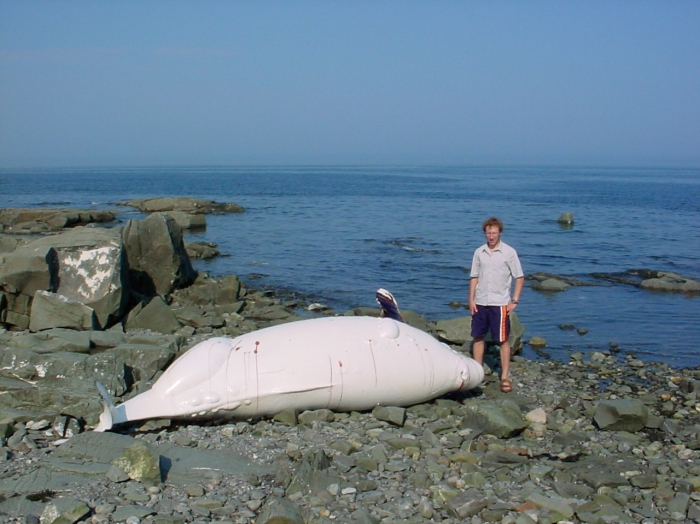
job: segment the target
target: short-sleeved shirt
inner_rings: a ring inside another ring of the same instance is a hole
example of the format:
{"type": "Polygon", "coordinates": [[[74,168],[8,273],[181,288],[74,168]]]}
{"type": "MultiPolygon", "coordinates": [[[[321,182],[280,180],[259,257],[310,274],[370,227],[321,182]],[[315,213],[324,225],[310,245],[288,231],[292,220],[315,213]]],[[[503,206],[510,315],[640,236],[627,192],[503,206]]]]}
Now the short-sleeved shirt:
{"type": "Polygon", "coordinates": [[[500,240],[498,247],[492,253],[486,244],[481,246],[474,252],[470,276],[478,279],[474,300],[476,304],[487,306],[504,306],[508,304],[511,298],[511,286],[513,280],[524,276],[518,256],[514,249],[500,240]]]}

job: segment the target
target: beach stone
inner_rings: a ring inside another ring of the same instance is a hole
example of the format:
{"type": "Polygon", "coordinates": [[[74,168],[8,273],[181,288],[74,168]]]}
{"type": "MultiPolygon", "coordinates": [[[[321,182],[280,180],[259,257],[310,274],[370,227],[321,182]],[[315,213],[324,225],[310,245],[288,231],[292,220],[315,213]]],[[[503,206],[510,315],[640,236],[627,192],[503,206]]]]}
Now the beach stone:
{"type": "Polygon", "coordinates": [[[124,471],[131,479],[150,484],[157,484],[161,482],[160,459],[159,455],[156,451],[146,444],[141,442],[136,442],[125,450],[124,454],[111,461],[111,464],[124,471]]]}
{"type": "Polygon", "coordinates": [[[402,407],[390,406],[377,406],[372,410],[372,414],[376,419],[391,423],[397,426],[404,426],[406,419],[406,409],[402,407]]]}
{"type": "Polygon", "coordinates": [[[72,300],[63,295],[46,291],[37,291],[33,298],[30,318],[29,329],[34,332],[53,328],[64,328],[76,330],[90,330],[97,329],[99,325],[95,312],[92,308],[80,302],[72,300]]]}
{"type": "Polygon", "coordinates": [[[324,422],[332,422],[335,418],[335,414],[331,410],[325,409],[321,409],[317,410],[310,410],[304,411],[298,415],[298,423],[311,426],[315,421],[324,422]]]}
{"type": "Polygon", "coordinates": [[[620,399],[618,400],[604,400],[599,403],[594,416],[594,420],[600,429],[604,429],[612,431],[626,431],[633,432],[638,431],[645,427],[649,416],[649,411],[645,404],[638,400],[634,399],[620,399]]]}
{"type": "Polygon", "coordinates": [[[85,502],[79,500],[72,497],[65,497],[56,499],[48,503],[45,507],[41,515],[40,520],[41,524],[72,524],[84,518],[90,513],[90,509],[85,502]]]}
{"type": "Polygon", "coordinates": [[[305,521],[302,510],[295,504],[287,499],[276,497],[270,497],[264,504],[260,510],[256,519],[256,523],[265,524],[304,524],[305,521]]]}
{"type": "MultiPolygon", "coordinates": [[[[538,507],[547,509],[552,513],[559,515],[566,519],[571,518],[574,514],[574,510],[571,505],[570,505],[561,498],[548,497],[538,493],[534,493],[528,496],[526,500],[531,502],[538,507]]],[[[562,518],[557,520],[563,520],[562,518]]]]}
{"type": "Polygon", "coordinates": [[[529,346],[537,348],[541,348],[546,346],[546,339],[542,337],[540,337],[534,336],[529,339],[529,346]]]}
{"type": "Polygon", "coordinates": [[[465,416],[464,425],[470,428],[482,431],[487,434],[493,435],[500,438],[509,438],[520,433],[527,427],[528,423],[524,417],[518,405],[512,400],[508,399],[481,402],[477,402],[472,400],[466,401],[464,405],[465,411],[465,416]]]}
{"type": "Polygon", "coordinates": [[[449,499],[446,504],[446,509],[449,514],[458,519],[464,519],[476,515],[488,505],[488,500],[480,490],[472,488],[464,491],[449,499]]]}
{"type": "Polygon", "coordinates": [[[172,219],[161,213],[155,213],[142,220],[130,220],[121,232],[127,256],[131,288],[142,295],[149,297],[156,295],[165,296],[176,289],[188,286],[195,281],[196,275],[185,249],[182,237],[182,230],[172,219]]]}
{"type": "Polygon", "coordinates": [[[110,516],[113,522],[125,522],[131,524],[138,524],[143,518],[156,513],[153,508],[138,505],[128,504],[130,505],[119,506],[110,516]]]}

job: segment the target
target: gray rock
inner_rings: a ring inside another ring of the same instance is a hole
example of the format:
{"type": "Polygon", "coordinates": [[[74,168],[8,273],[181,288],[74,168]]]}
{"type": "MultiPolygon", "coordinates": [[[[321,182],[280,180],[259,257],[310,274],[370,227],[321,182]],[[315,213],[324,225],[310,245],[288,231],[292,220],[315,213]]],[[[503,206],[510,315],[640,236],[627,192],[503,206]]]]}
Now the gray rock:
{"type": "Polygon", "coordinates": [[[447,512],[458,519],[464,519],[473,516],[477,514],[488,505],[488,500],[479,489],[472,488],[464,491],[449,500],[446,505],[447,512]]]}
{"type": "Polygon", "coordinates": [[[155,485],[161,482],[160,459],[156,449],[145,443],[137,441],[127,448],[122,454],[111,461],[110,464],[122,470],[128,475],[130,479],[139,481],[147,485],[155,485]]]}
{"type": "Polygon", "coordinates": [[[185,230],[202,229],[206,229],[206,218],[204,214],[194,214],[181,211],[170,211],[165,213],[176,222],[181,229],[185,230]]]}
{"type": "Polygon", "coordinates": [[[125,314],[127,304],[126,273],[123,264],[124,250],[119,230],[81,227],[71,231],[32,242],[30,246],[46,245],[52,247],[56,252],[58,271],[54,278],[59,283],[55,291],[70,300],[85,304],[93,309],[101,327],[108,327],[125,314]]]}
{"type": "Polygon", "coordinates": [[[65,497],[56,499],[48,503],[45,507],[40,518],[41,524],[72,524],[81,520],[90,513],[90,509],[85,502],[79,500],[72,497],[65,497]]]}
{"type": "Polygon", "coordinates": [[[53,231],[64,228],[90,224],[114,222],[116,218],[113,212],[105,210],[86,209],[88,210],[74,209],[30,208],[6,208],[0,210],[0,226],[4,226],[5,231],[15,233],[35,233],[53,231]]]}
{"type": "Polygon", "coordinates": [[[244,212],[243,208],[236,204],[232,203],[220,203],[210,200],[205,200],[186,197],[171,198],[169,197],[151,198],[138,199],[117,203],[117,205],[135,207],[141,211],[148,213],[172,211],[180,211],[192,214],[217,213],[231,213],[244,212]]]}
{"type": "Polygon", "coordinates": [[[143,220],[130,220],[124,228],[122,234],[127,255],[131,288],[144,296],[167,295],[176,289],[188,286],[195,281],[196,274],[187,255],[182,238],[182,230],[172,219],[161,213],[156,213],[143,220]]]}
{"type": "Polygon", "coordinates": [[[447,320],[442,320],[435,323],[435,330],[439,339],[455,345],[462,345],[466,343],[470,343],[473,340],[471,336],[471,317],[468,316],[464,317],[460,317],[447,320]]]}
{"type": "Polygon", "coordinates": [[[297,505],[290,501],[279,497],[270,497],[265,503],[261,509],[256,519],[256,523],[265,524],[304,524],[305,520],[302,511],[297,505]]]}
{"type": "Polygon", "coordinates": [[[545,280],[537,282],[531,286],[531,288],[539,291],[548,292],[560,292],[564,291],[568,289],[569,285],[562,281],[554,278],[550,278],[545,280]]]}
{"type": "Polygon", "coordinates": [[[402,407],[390,406],[377,406],[372,410],[372,414],[376,419],[388,422],[397,426],[404,426],[406,419],[406,409],[402,407]]]}
{"type": "Polygon", "coordinates": [[[152,344],[142,344],[130,342],[115,347],[106,351],[105,354],[110,355],[114,355],[118,359],[126,363],[130,369],[135,381],[149,380],[153,378],[157,372],[165,369],[174,359],[176,355],[176,350],[171,346],[167,346],[152,344]]]}
{"type": "Polygon", "coordinates": [[[572,225],[574,222],[574,217],[572,212],[566,212],[562,214],[561,214],[557,220],[558,223],[566,225],[572,225]]]}
{"type": "Polygon", "coordinates": [[[320,409],[316,410],[310,410],[304,411],[298,415],[298,423],[306,425],[312,425],[314,421],[327,422],[331,422],[335,419],[335,414],[331,410],[325,409],[320,409]]]}
{"type": "Polygon", "coordinates": [[[513,401],[509,399],[501,399],[503,400],[485,401],[478,401],[473,400],[465,401],[464,408],[465,413],[464,422],[465,426],[471,428],[502,438],[509,438],[522,432],[529,424],[523,415],[518,405],[513,401]]]}
{"type": "Polygon", "coordinates": [[[146,329],[160,333],[167,334],[172,334],[179,330],[182,326],[176,315],[170,307],[159,295],[151,299],[147,304],[142,307],[133,309],[130,313],[125,324],[126,329],[146,329]]]}
{"type": "Polygon", "coordinates": [[[649,416],[649,410],[643,402],[635,399],[619,399],[617,400],[604,400],[599,403],[594,416],[595,423],[602,429],[614,431],[624,431],[635,432],[640,430],[646,426],[649,416]]]}
{"type": "Polygon", "coordinates": [[[686,293],[700,293],[700,282],[686,278],[676,273],[664,272],[658,272],[656,277],[644,280],[640,284],[640,288],[649,290],[686,293]]]}
{"type": "Polygon", "coordinates": [[[97,329],[99,325],[94,309],[80,302],[70,299],[63,295],[46,291],[37,291],[32,302],[29,329],[34,332],[53,328],[65,328],[77,330],[90,330],[97,329]]]}
{"type": "Polygon", "coordinates": [[[217,249],[218,245],[212,242],[185,242],[185,248],[191,260],[198,259],[209,260],[218,257],[220,254],[219,250],[217,249]]]}
{"type": "Polygon", "coordinates": [[[58,263],[56,251],[51,246],[30,244],[21,247],[11,253],[0,255],[0,286],[6,292],[15,295],[23,295],[29,299],[38,291],[55,291],[57,284],[55,280],[58,263]]]}

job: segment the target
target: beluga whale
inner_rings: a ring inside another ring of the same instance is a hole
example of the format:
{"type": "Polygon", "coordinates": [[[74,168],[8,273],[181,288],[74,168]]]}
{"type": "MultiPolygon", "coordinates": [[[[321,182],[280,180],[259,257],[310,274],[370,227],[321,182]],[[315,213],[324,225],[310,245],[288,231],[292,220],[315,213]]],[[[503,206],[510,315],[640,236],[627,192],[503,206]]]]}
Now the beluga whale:
{"type": "Polygon", "coordinates": [[[301,320],[262,329],[233,338],[213,337],[192,347],[169,366],[150,389],[116,406],[106,388],[98,382],[97,387],[103,399],[104,410],[94,431],[106,431],[121,423],[157,418],[229,417],[239,419],[274,415],[287,409],[304,410],[325,408],[336,411],[366,411],[378,406],[408,406],[428,401],[453,391],[473,389],[484,381],[483,365],[442,343],[426,332],[404,323],[396,301],[389,291],[378,289],[376,299],[382,309],[380,316],[339,316],[301,320]]]}

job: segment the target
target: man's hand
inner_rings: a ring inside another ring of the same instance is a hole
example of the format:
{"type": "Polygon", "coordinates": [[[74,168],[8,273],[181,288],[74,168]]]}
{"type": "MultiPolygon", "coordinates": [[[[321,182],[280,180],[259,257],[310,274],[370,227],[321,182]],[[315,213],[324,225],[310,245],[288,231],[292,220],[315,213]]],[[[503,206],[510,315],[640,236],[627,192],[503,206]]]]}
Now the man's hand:
{"type": "Polygon", "coordinates": [[[475,302],[471,300],[470,299],[469,305],[469,309],[472,316],[474,316],[478,310],[478,308],[475,302]]]}

